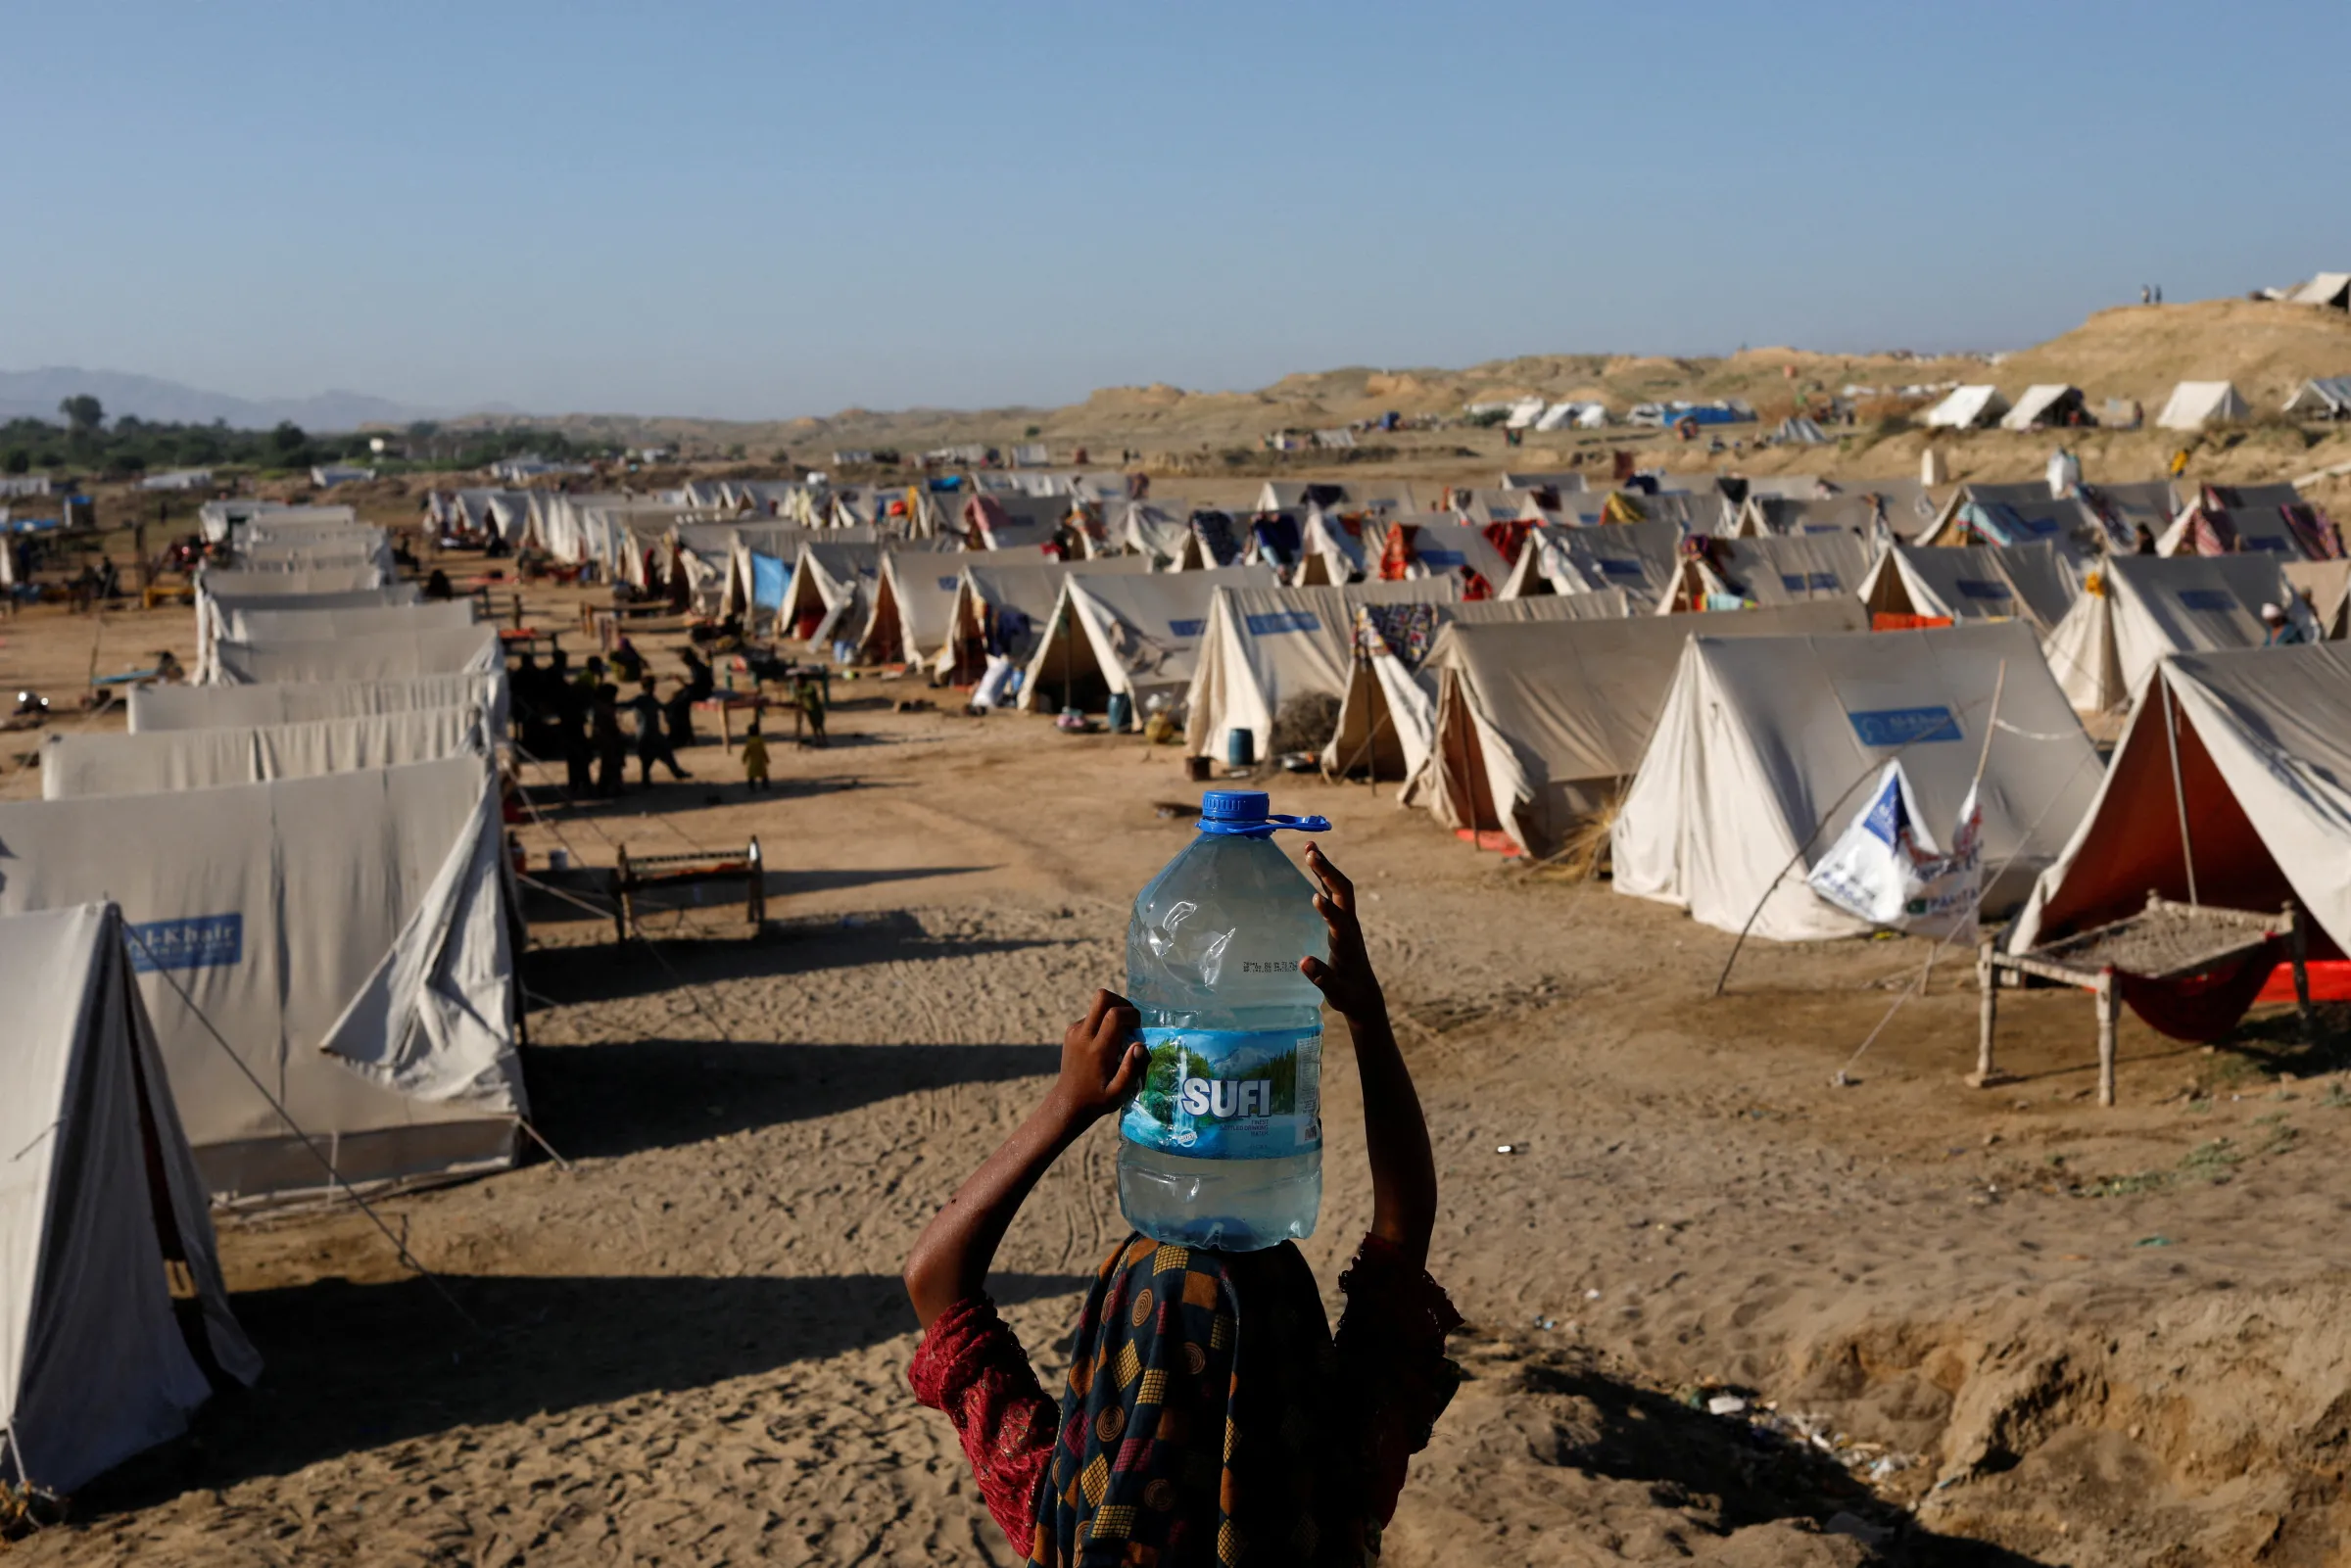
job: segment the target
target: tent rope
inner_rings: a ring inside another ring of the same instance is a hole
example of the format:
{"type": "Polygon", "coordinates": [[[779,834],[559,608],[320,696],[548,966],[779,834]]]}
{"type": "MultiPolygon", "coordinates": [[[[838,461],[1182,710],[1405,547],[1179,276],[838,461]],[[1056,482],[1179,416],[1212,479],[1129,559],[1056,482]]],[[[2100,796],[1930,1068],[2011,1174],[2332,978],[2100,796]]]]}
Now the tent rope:
{"type": "Polygon", "coordinates": [[[161,974],[240,1072],[326,1172],[331,1183],[353,1201],[394,1248],[402,1261],[430,1284],[453,1311],[477,1333],[488,1337],[488,1331],[456,1299],[440,1277],[421,1263],[366,1199],[349,1183],[331,1160],[242,1059],[168,967],[159,962],[134,924],[124,921],[121,927],[146,957],[155,974],[161,974]]]}

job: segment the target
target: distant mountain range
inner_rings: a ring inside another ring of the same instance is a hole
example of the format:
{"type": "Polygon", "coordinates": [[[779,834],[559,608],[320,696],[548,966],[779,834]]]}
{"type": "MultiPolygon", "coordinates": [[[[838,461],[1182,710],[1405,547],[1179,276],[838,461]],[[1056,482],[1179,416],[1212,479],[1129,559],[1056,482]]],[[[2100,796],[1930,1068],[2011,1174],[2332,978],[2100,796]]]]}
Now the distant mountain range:
{"type": "MultiPolygon", "coordinates": [[[[445,417],[450,411],[415,406],[350,391],[328,391],[302,398],[256,400],[203,390],[160,378],[123,372],[46,366],[27,371],[0,371],[0,422],[26,416],[59,423],[58,404],[67,398],[87,393],[99,399],[109,420],[125,413],[149,421],[205,424],[220,421],[237,428],[267,429],[289,420],[312,432],[342,432],[367,425],[404,424],[419,419],[445,417]]],[[[490,407],[482,412],[512,412],[490,407]]]]}

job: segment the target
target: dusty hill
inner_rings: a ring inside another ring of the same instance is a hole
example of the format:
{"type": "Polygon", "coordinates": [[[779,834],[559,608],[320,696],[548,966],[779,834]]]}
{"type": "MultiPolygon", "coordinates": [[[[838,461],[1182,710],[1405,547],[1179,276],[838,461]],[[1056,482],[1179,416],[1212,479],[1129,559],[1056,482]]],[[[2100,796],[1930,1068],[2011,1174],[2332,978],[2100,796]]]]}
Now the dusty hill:
{"type": "Polygon", "coordinates": [[[2074,331],[2008,357],[1990,378],[2011,395],[2036,382],[2062,382],[2080,386],[2095,401],[2109,397],[2141,400],[2151,416],[2175,384],[2183,380],[2231,380],[2259,412],[2272,411],[2303,379],[2351,373],[2351,317],[2342,312],[2269,301],[2220,300],[2157,307],[2124,307],[2098,312],[2074,331]]]}
{"type": "MultiPolygon", "coordinates": [[[[1045,440],[1061,450],[1083,445],[1104,457],[1125,450],[1173,454],[1253,448],[1271,430],[1336,426],[1395,411],[1408,416],[1455,416],[1467,403],[1520,397],[1599,399],[1620,411],[1635,402],[1740,397],[1772,418],[1804,398],[1854,385],[1887,390],[1960,381],[1991,381],[2012,396],[2036,381],[2080,384],[2093,399],[2138,399],[2152,412],[2177,380],[2233,379],[2258,409],[2273,409],[2297,380],[2351,372],[2351,317],[2269,301],[2221,300],[2101,311],[2073,332],[1995,361],[1978,355],[1926,358],[1911,354],[1831,355],[1791,348],[1760,348],[1710,358],[1584,354],[1526,356],[1461,368],[1354,366],[1295,374],[1254,391],[1195,391],[1161,383],[1101,389],[1082,402],[1058,408],[843,410],[832,415],[754,422],[618,415],[487,416],[472,423],[555,425],[578,435],[632,442],[664,442],[704,457],[733,452],[758,462],[782,453],[821,464],[837,447],[913,450],[951,443],[1045,440]]],[[[1397,444],[1409,452],[1429,444],[1408,440],[1397,444]]]]}

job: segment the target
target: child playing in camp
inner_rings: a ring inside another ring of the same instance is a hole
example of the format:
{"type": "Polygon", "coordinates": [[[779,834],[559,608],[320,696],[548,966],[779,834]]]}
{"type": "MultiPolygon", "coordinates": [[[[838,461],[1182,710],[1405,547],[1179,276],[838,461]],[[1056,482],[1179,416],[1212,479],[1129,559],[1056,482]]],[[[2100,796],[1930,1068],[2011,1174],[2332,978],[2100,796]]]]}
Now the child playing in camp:
{"type": "Polygon", "coordinates": [[[741,762],[747,790],[764,791],[769,785],[769,759],[759,721],[755,717],[748,726],[741,749],[741,762]]]}
{"type": "Polygon", "coordinates": [[[823,683],[813,675],[802,674],[795,678],[792,689],[794,700],[803,713],[810,735],[809,744],[821,747],[827,744],[825,726],[825,692],[823,683]]]}
{"type": "Polygon", "coordinates": [[[924,1332],[908,1373],[918,1400],[952,1419],[990,1511],[1031,1565],[1137,1562],[1176,1568],[1237,1564],[1362,1564],[1374,1559],[1407,1471],[1461,1377],[1442,1346],[1460,1320],[1424,1268],[1437,1200],[1427,1128],[1366,951],[1351,882],[1315,847],[1308,850],[1332,957],[1301,959],[1300,969],[1347,1022],[1359,1068],[1374,1204],[1371,1228],[1339,1283],[1349,1305],[1333,1337],[1313,1275],[1293,1243],[1248,1254],[1187,1249],[1129,1234],[1101,1264],[1077,1324],[1071,1372],[1060,1400],[1048,1396],[983,1287],[994,1253],[1025,1198],[1055,1159],[1136,1090],[1147,1063],[1134,1008],[1106,990],[1065,1036],[1059,1077],[1039,1108],[961,1188],[917,1242],[903,1276],[924,1332]]]}

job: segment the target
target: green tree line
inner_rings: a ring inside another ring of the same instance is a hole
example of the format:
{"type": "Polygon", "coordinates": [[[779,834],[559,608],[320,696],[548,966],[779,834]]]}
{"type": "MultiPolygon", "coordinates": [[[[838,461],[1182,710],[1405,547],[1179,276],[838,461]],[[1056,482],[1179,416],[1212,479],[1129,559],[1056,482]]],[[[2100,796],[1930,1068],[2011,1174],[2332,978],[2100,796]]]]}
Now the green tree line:
{"type": "Polygon", "coordinates": [[[180,468],[248,467],[265,470],[300,470],[318,464],[352,462],[398,470],[409,467],[475,468],[504,457],[535,452],[556,461],[594,454],[558,431],[518,428],[499,430],[449,429],[425,420],[401,431],[312,433],[288,421],[268,430],[238,429],[219,422],[207,425],[147,421],[130,414],[108,420],[98,399],[85,394],[64,400],[59,410],[63,424],[22,416],[0,425],[0,472],[71,472],[117,479],[180,468]],[[379,458],[370,444],[377,436],[387,440],[387,452],[379,458]]]}

